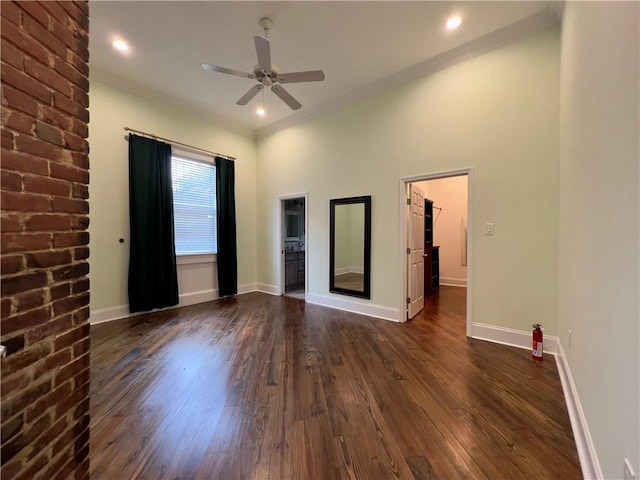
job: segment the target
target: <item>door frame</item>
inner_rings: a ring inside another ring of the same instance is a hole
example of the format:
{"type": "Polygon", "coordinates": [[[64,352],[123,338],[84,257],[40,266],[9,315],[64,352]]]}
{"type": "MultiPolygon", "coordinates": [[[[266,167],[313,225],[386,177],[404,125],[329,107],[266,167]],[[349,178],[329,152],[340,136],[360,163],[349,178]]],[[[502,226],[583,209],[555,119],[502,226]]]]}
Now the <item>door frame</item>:
{"type": "Polygon", "coordinates": [[[400,308],[398,321],[407,322],[407,311],[406,299],[408,295],[408,274],[406,253],[407,243],[407,229],[409,225],[407,203],[408,187],[410,183],[466,175],[467,179],[467,276],[466,309],[466,337],[472,337],[472,319],[471,314],[472,308],[472,261],[473,199],[474,173],[472,167],[431,173],[401,178],[399,182],[398,201],[399,223],[399,260],[401,280],[398,282],[400,286],[398,294],[400,308]]]}
{"type": "Polygon", "coordinates": [[[284,213],[285,201],[300,198],[304,198],[305,252],[305,302],[308,291],[308,283],[309,275],[308,271],[309,261],[309,249],[308,212],[309,208],[308,203],[308,192],[284,195],[278,196],[278,208],[279,236],[277,247],[278,247],[279,262],[278,263],[279,268],[278,279],[278,295],[285,295],[285,255],[284,251],[286,234],[285,227],[285,217],[284,213]]]}

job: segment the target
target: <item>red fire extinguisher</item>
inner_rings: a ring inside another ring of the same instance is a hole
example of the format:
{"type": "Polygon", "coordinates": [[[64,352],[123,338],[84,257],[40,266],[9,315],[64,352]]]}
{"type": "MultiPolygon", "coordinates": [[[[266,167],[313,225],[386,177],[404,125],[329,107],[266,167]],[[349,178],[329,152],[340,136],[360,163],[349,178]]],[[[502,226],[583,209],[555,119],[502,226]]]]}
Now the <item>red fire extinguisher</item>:
{"type": "Polygon", "coordinates": [[[543,339],[542,324],[533,324],[533,341],[532,356],[533,360],[538,361],[543,361],[543,339]]]}

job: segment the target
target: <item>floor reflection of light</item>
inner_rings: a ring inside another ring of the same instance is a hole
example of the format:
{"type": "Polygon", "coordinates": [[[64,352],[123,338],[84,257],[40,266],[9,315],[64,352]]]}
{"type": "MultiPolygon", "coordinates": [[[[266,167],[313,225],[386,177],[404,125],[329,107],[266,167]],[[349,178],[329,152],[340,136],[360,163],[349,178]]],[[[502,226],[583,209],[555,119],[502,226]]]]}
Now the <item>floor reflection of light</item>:
{"type": "Polygon", "coordinates": [[[221,419],[225,410],[225,405],[229,400],[229,364],[227,360],[227,352],[218,349],[207,340],[184,339],[175,341],[156,353],[162,365],[155,380],[143,395],[144,401],[140,407],[143,411],[149,409],[156,413],[156,425],[150,427],[150,444],[160,445],[154,454],[158,463],[168,465],[173,464],[176,460],[176,456],[192,458],[195,463],[204,453],[204,449],[215,443],[222,444],[226,436],[235,430],[229,423],[230,418],[221,419]]]}

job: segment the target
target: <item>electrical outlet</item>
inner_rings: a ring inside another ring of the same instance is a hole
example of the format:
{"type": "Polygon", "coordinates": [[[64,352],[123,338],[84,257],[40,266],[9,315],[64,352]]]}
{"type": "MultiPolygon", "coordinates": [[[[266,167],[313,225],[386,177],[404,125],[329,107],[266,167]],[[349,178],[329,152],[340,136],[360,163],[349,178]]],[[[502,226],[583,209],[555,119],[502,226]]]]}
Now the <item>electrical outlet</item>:
{"type": "Polygon", "coordinates": [[[633,469],[628,459],[626,457],[624,460],[624,480],[637,480],[637,478],[633,469]]]}
{"type": "Polygon", "coordinates": [[[494,224],[492,223],[485,223],[484,228],[484,234],[487,235],[493,235],[494,233],[494,224]]]}

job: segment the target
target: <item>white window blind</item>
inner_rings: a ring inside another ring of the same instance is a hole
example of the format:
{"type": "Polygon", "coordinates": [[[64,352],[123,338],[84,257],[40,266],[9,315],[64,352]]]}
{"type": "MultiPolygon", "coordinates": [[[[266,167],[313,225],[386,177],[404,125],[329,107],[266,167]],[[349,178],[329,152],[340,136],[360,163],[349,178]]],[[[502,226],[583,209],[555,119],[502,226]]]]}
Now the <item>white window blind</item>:
{"type": "Polygon", "coordinates": [[[217,252],[216,231],[216,173],[214,164],[174,155],[172,159],[172,178],[174,213],[174,223],[176,250],[176,255],[186,255],[209,254],[217,252]]]}

